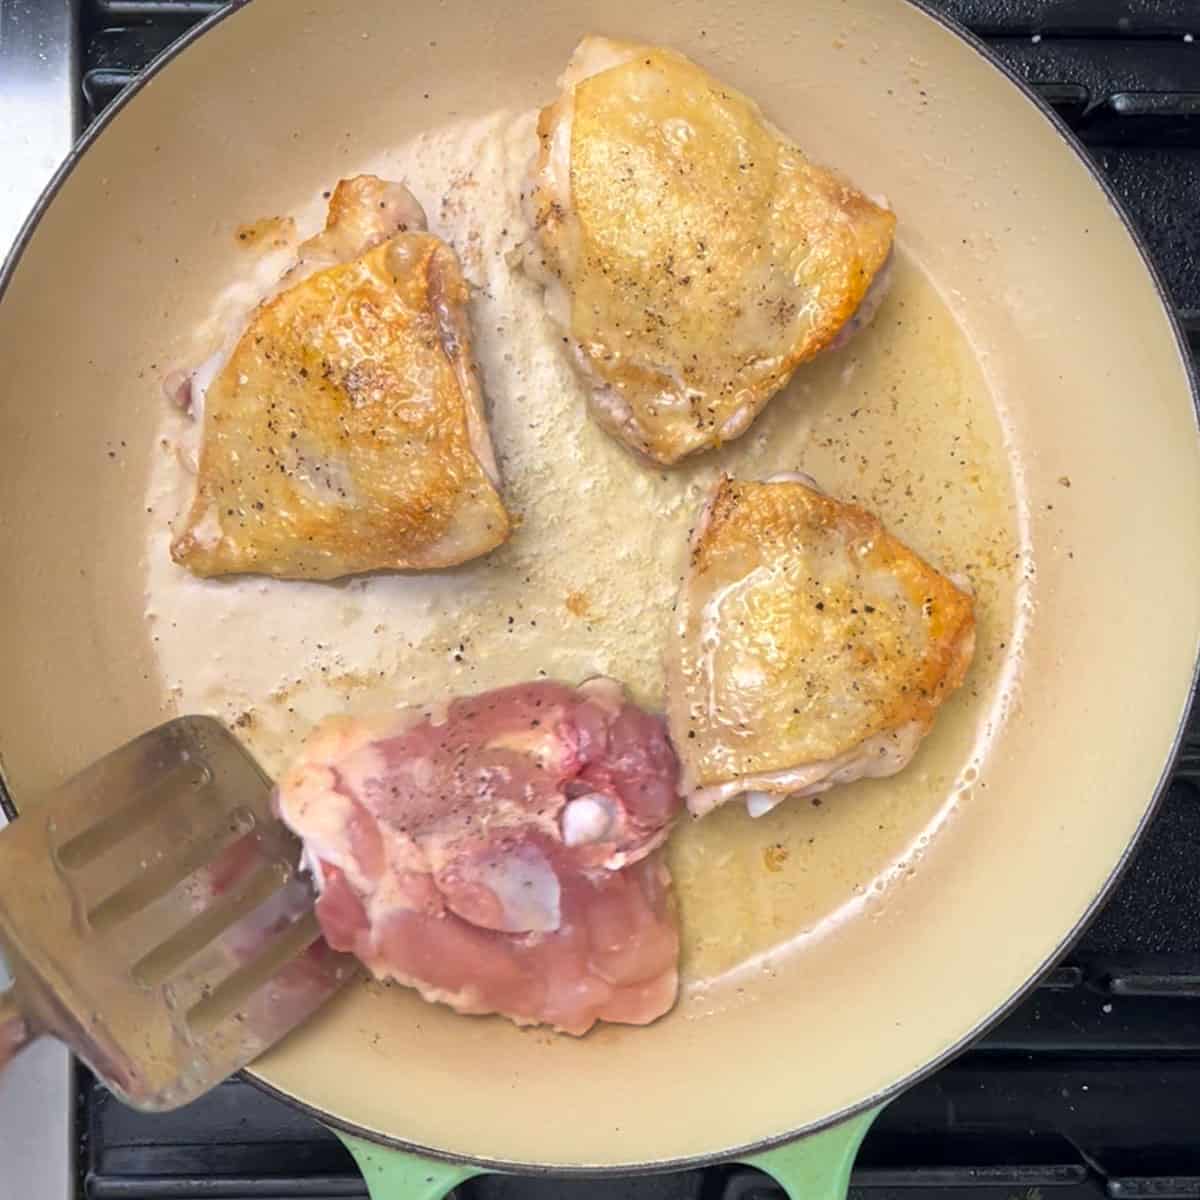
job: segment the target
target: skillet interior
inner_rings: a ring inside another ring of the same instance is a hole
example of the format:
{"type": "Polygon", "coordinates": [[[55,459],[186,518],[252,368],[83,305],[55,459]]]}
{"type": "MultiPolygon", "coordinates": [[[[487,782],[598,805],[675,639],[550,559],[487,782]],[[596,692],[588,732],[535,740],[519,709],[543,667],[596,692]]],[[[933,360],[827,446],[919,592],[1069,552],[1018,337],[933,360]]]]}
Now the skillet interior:
{"type": "MultiPolygon", "coordinates": [[[[947,829],[917,871],[864,918],[725,987],[700,992],[652,1031],[605,1030],[579,1043],[452,1016],[391,992],[359,991],[258,1066],[265,1082],[344,1123],[386,1137],[475,1158],[561,1165],[625,1166],[718,1152],[809,1126],[897,1082],[968,1034],[1046,959],[1087,908],[1144,816],[1189,692],[1200,599],[1195,425],[1185,366],[1135,248],[1091,176],[1034,108],[967,46],[906,5],[821,2],[806,5],[694,3],[650,13],[622,3],[606,13],[606,31],[676,44],[750,92],[818,158],[838,164],[901,212],[905,254],[933,278],[968,336],[1008,425],[1030,539],[1017,613],[1027,625],[1018,681],[978,779],[963,774],[975,708],[922,760],[930,793],[958,792],[947,829]],[[553,1119],[570,1095],[571,1121],[553,1119]]],[[[523,109],[544,99],[589,13],[566,3],[529,20],[516,5],[493,5],[485,16],[455,3],[403,20],[385,3],[292,5],[257,0],[196,43],[127,105],[70,175],[30,241],[0,308],[0,340],[10,366],[0,391],[0,548],[6,568],[0,648],[15,684],[0,702],[0,752],[19,802],[158,718],[169,699],[145,620],[146,489],[161,415],[160,378],[238,266],[231,230],[241,219],[300,208],[321,185],[425,127],[502,106],[523,109]],[[93,213],[121,215],[98,231],[93,213]]],[[[708,901],[716,912],[731,901],[717,873],[708,901]]]]}

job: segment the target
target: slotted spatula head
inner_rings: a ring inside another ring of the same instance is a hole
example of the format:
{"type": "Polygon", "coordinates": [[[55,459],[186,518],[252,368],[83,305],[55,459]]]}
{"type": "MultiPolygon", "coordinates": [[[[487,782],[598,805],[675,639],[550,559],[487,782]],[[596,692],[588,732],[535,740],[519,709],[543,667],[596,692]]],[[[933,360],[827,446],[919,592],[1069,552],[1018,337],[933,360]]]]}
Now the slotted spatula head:
{"type": "Polygon", "coordinates": [[[67,1043],[123,1099],[139,1109],[166,1109],[185,1103],[240,1069],[306,1019],[357,972],[353,958],[331,951],[318,932],[311,879],[299,870],[301,847],[270,810],[271,783],[245,749],[216,719],[183,716],[145,734],[90,767],[53,793],[28,804],[22,816],[0,835],[0,939],[17,983],[0,1002],[0,1059],[31,1038],[48,1033],[67,1043]]]}

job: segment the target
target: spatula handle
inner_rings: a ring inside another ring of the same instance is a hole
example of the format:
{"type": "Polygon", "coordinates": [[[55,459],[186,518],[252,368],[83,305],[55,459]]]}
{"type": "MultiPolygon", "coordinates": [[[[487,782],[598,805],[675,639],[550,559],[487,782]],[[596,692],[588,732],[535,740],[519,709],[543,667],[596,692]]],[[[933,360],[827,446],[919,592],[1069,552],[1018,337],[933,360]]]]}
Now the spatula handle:
{"type": "Polygon", "coordinates": [[[35,1032],[29,1025],[22,1011],[19,1007],[13,991],[10,990],[0,995],[0,1071],[6,1066],[15,1054],[37,1036],[35,1032]]]}

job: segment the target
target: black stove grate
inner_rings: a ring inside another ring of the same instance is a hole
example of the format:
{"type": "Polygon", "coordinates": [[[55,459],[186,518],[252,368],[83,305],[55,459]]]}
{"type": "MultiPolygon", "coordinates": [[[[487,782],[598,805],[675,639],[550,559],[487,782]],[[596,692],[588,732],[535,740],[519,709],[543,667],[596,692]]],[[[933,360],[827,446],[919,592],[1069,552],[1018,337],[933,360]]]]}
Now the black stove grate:
{"type": "MultiPolygon", "coordinates": [[[[1200,1197],[1200,847],[1200,731],[1185,748],[1176,777],[1116,896],[1073,952],[1036,993],[972,1051],[894,1101],[865,1140],[851,1186],[856,1200],[904,1200],[935,1195],[941,1200],[1042,1200],[1049,1188],[1058,1200],[1200,1197]]],[[[1021,78],[1032,84],[1084,141],[1145,238],[1196,348],[1200,350],[1200,0],[931,0],[931,6],[970,25],[1021,78]]],[[[348,1155],[333,1136],[307,1117],[236,1080],[182,1111],[153,1118],[126,1111],[84,1075],[81,1091],[84,1185],[90,1200],[152,1200],[363,1197],[367,1193],[348,1155]]],[[[84,116],[91,121],[171,40],[221,4],[205,0],[82,0],[84,116]]],[[[675,1175],[599,1181],[484,1178],[459,1188],[460,1200],[778,1200],[780,1193],[764,1176],[739,1167],[724,1167],[675,1175]]]]}

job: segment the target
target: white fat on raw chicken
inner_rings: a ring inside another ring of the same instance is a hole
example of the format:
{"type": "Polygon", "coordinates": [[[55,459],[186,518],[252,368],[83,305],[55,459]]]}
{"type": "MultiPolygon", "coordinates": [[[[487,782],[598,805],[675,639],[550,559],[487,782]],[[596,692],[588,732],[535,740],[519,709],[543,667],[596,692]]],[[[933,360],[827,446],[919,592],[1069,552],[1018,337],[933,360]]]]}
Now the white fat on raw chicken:
{"type": "Polygon", "coordinates": [[[618,819],[617,806],[613,799],[601,793],[589,793],[567,802],[563,809],[560,823],[563,842],[570,847],[593,844],[607,840],[615,826],[618,819]]]}

